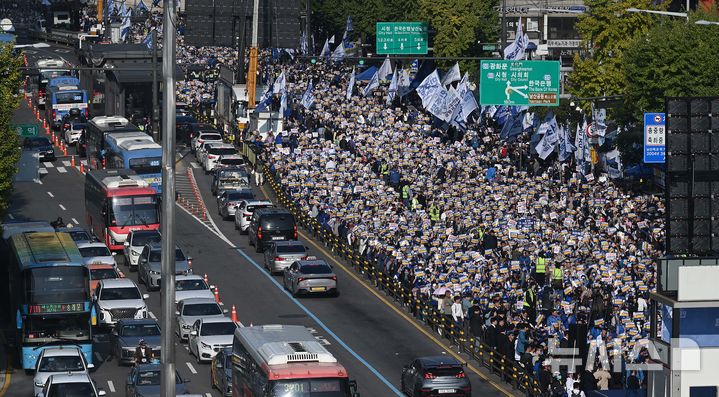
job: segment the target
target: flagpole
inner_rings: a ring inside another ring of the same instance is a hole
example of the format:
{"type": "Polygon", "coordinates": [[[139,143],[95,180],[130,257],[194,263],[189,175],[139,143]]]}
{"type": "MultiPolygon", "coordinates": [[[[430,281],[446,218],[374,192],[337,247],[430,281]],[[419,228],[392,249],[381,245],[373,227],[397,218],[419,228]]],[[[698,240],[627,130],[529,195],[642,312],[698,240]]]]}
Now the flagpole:
{"type": "Polygon", "coordinates": [[[506,46],[507,46],[506,41],[507,32],[506,29],[506,0],[503,0],[502,13],[502,27],[501,48],[500,55],[506,46]]]}

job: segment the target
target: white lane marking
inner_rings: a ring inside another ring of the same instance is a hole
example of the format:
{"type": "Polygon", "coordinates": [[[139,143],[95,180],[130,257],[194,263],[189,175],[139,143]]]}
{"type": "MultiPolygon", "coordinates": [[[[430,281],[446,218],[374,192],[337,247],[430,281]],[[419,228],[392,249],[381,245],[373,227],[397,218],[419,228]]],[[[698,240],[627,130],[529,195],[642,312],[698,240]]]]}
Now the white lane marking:
{"type": "Polygon", "coordinates": [[[12,220],[15,219],[13,215],[12,214],[8,214],[8,218],[12,220]]]}
{"type": "Polygon", "coordinates": [[[49,191],[46,193],[52,198],[54,198],[54,195],[49,191]]]}
{"type": "Polygon", "coordinates": [[[205,397],[212,397],[212,394],[210,393],[205,393],[205,397]]]}
{"type": "Polygon", "coordinates": [[[39,171],[40,174],[48,174],[48,172],[46,168],[40,168],[39,171]]]}
{"type": "Polygon", "coordinates": [[[43,183],[41,180],[37,179],[36,182],[37,183],[42,185],[43,183]]]}
{"type": "Polygon", "coordinates": [[[63,161],[62,162],[65,167],[71,167],[71,162],[66,160],[65,160],[63,161]]]}
{"type": "Polygon", "coordinates": [[[197,163],[193,161],[194,162],[190,162],[190,164],[192,167],[193,168],[200,168],[200,165],[197,163]]]}
{"type": "Polygon", "coordinates": [[[61,204],[58,204],[60,208],[64,211],[67,209],[61,204]]]}
{"type": "Polygon", "coordinates": [[[158,318],[150,311],[148,311],[148,314],[151,318],[156,320],[158,318]]]}
{"type": "Polygon", "coordinates": [[[75,218],[71,218],[72,222],[77,225],[79,225],[79,223],[75,218]]]}
{"type": "Polygon", "coordinates": [[[102,357],[99,352],[95,351],[97,352],[94,352],[94,355],[96,359],[98,364],[103,361],[102,358],[102,357]]]}
{"type": "Polygon", "coordinates": [[[66,173],[67,171],[65,167],[57,167],[58,172],[62,173],[66,173]]]}
{"type": "Polygon", "coordinates": [[[197,374],[197,371],[196,370],[191,363],[187,362],[186,363],[186,364],[191,372],[194,374],[197,374]]]}
{"type": "Polygon", "coordinates": [[[116,391],[114,385],[114,383],[110,380],[107,381],[108,385],[108,389],[109,389],[111,393],[115,393],[116,391]]]}
{"type": "Polygon", "coordinates": [[[46,162],[42,163],[44,164],[46,168],[52,168],[55,166],[50,162],[46,162]]]}

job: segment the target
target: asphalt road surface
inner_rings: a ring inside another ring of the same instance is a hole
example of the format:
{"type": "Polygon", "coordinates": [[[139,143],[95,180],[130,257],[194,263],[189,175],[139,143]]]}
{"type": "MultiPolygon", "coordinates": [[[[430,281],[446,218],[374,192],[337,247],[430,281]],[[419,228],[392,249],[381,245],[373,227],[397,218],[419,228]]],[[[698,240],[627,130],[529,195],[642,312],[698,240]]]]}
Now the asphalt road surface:
{"type": "MultiPolygon", "coordinates": [[[[193,261],[194,274],[208,275],[209,282],[217,286],[225,308],[236,305],[239,321],[244,324],[298,324],[310,328],[320,342],[328,348],[348,370],[351,378],[357,380],[361,396],[367,397],[400,395],[398,391],[402,366],[418,356],[452,354],[446,342],[406,315],[404,310],[398,307],[361,281],[355,273],[347,271],[341,262],[333,261],[317,242],[306,241],[307,233],[301,233],[300,237],[310,248],[311,254],[335,264],[341,294],[338,298],[325,297],[296,299],[282,289],[280,277],[271,275],[262,268],[262,258],[235,229],[232,222],[221,220],[217,214],[215,199],[208,190],[211,180],[194,161],[193,155],[186,155],[178,164],[178,174],[188,168],[193,172],[210,215],[210,222],[203,222],[177,206],[175,223],[177,243],[193,261]]],[[[41,183],[19,182],[15,186],[8,218],[53,220],[59,216],[78,227],[85,227],[83,177],[79,170],[70,166],[70,158],[65,158],[57,151],[58,159],[52,163],[41,163],[41,183]]],[[[123,395],[129,368],[120,366],[108,356],[108,335],[96,334],[94,342],[96,371],[91,375],[110,396],[123,395]]],[[[220,396],[219,392],[210,388],[209,364],[197,364],[184,345],[176,339],[177,369],[183,377],[190,380],[188,387],[192,393],[220,396]]],[[[494,396],[508,394],[509,387],[483,372],[468,370],[475,396],[494,396]]],[[[32,396],[32,377],[16,370],[11,377],[7,396],[32,396]]],[[[13,123],[34,122],[34,117],[24,101],[14,117],[13,123]]],[[[149,309],[158,319],[161,313],[160,292],[150,292],[149,309]]],[[[126,275],[137,282],[137,274],[128,272],[121,266],[126,275]]],[[[256,197],[264,197],[264,190],[256,189],[256,197]]]]}

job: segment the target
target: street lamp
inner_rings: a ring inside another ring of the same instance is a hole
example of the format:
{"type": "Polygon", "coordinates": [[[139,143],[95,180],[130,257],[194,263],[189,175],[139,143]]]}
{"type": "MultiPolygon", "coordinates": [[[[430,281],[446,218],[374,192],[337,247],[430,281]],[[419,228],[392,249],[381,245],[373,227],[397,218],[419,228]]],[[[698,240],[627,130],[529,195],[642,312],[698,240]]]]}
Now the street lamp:
{"type": "Polygon", "coordinates": [[[696,23],[694,24],[703,25],[719,25],[719,22],[704,20],[698,20],[694,22],[696,23]]]}
{"type": "MultiPolygon", "coordinates": [[[[688,12],[677,12],[663,11],[651,10],[632,8],[627,8],[626,11],[634,13],[645,13],[662,15],[669,16],[681,17],[689,19],[688,12]]],[[[689,5],[687,2],[687,9],[689,9],[689,5]]]]}

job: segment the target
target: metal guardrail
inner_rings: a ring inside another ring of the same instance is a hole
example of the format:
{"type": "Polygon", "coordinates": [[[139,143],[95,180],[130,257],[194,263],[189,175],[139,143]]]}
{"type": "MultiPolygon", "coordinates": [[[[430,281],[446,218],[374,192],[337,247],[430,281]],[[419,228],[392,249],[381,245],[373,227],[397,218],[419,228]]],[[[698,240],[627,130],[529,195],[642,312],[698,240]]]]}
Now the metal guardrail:
{"type": "MultiPolygon", "coordinates": [[[[497,350],[471,335],[427,302],[419,298],[391,276],[377,270],[376,265],[361,257],[359,253],[321,225],[317,220],[304,213],[287,194],[277,175],[270,171],[269,167],[264,167],[265,179],[269,182],[278,201],[294,215],[299,225],[311,234],[335,255],[343,259],[370,283],[397,303],[416,319],[448,339],[451,345],[458,347],[462,353],[468,354],[471,358],[491,372],[499,376],[513,388],[519,390],[529,396],[541,396],[542,392],[538,381],[517,362],[500,354],[497,350]]],[[[241,146],[243,153],[252,153],[254,162],[254,146],[244,141],[241,146]]]]}

